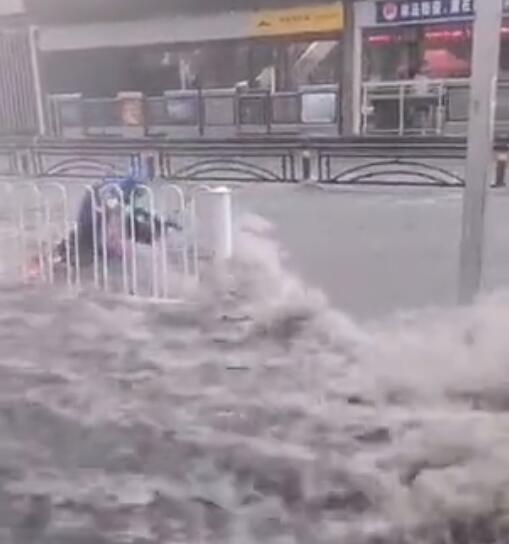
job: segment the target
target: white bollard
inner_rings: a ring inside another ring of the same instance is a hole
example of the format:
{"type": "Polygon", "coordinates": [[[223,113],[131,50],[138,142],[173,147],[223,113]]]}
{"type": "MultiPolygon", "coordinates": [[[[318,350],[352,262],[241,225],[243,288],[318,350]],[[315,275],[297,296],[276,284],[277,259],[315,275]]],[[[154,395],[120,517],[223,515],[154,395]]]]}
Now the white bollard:
{"type": "Polygon", "coordinates": [[[212,239],[214,254],[214,259],[218,262],[223,262],[232,258],[233,254],[233,228],[232,205],[232,191],[226,187],[223,186],[215,188],[211,188],[208,193],[211,198],[211,219],[212,239]]]}

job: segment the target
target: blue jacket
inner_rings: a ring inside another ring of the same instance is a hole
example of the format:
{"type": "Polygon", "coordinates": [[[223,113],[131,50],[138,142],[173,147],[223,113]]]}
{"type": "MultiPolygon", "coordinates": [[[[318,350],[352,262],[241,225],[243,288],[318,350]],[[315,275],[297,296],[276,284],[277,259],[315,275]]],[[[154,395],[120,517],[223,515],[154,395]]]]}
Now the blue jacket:
{"type": "MultiPolygon", "coordinates": [[[[78,214],[77,231],[79,242],[80,261],[83,266],[92,263],[94,258],[94,235],[93,230],[95,213],[95,222],[97,229],[97,254],[102,255],[102,213],[101,190],[110,185],[118,186],[123,193],[125,205],[130,205],[132,195],[142,184],[132,177],[124,178],[107,178],[93,187],[97,209],[93,211],[91,191],[87,191],[81,202],[78,214]]],[[[141,209],[135,207],[135,217],[134,234],[132,230],[131,218],[126,216],[126,237],[129,241],[134,237],[137,243],[152,244],[153,238],[160,239],[163,229],[170,228],[181,231],[181,227],[171,220],[164,221],[156,215],[152,218],[149,211],[141,209]]],[[[71,240],[71,257],[73,257],[75,241],[72,235],[71,240]]],[[[65,250],[65,241],[60,248],[63,258],[65,250]]]]}

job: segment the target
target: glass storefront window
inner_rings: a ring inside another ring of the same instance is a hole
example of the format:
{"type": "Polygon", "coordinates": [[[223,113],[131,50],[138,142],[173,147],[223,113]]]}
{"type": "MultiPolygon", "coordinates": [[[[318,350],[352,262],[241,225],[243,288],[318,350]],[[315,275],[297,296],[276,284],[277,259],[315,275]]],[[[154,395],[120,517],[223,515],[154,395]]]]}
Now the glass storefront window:
{"type": "Polygon", "coordinates": [[[176,47],[163,45],[116,49],[59,52],[46,55],[44,60],[50,94],[81,92],[87,97],[114,97],[119,91],[137,91],[151,97],[164,95],[164,91],[194,89],[253,89],[295,91],[304,85],[334,84],[338,82],[341,69],[341,47],[338,38],[332,39],[310,40],[283,39],[275,40],[243,40],[176,47]]]}
{"type": "Polygon", "coordinates": [[[278,45],[275,68],[276,78],[276,89],[282,91],[294,91],[305,85],[329,85],[338,83],[341,72],[341,43],[337,38],[328,40],[313,40],[294,42],[285,42],[278,45]]]}
{"type": "Polygon", "coordinates": [[[471,56],[472,35],[471,24],[466,22],[428,25],[402,26],[394,28],[370,29],[365,31],[363,37],[364,44],[363,75],[365,81],[386,81],[408,79],[414,79],[418,74],[432,78],[448,78],[469,77],[471,56]]]}
{"type": "Polygon", "coordinates": [[[212,45],[200,49],[189,64],[191,73],[199,80],[204,88],[229,88],[237,86],[244,88],[289,91],[296,90],[303,85],[320,85],[337,83],[339,79],[341,61],[339,40],[280,41],[244,41],[221,45],[212,45]]]}
{"type": "Polygon", "coordinates": [[[175,90],[190,89],[200,87],[205,89],[234,87],[238,80],[248,78],[248,58],[250,53],[248,44],[233,44],[223,43],[201,45],[197,47],[176,47],[141,48],[137,50],[136,60],[130,68],[136,78],[138,89],[146,94],[159,95],[168,90],[175,90]]]}
{"type": "MultiPolygon", "coordinates": [[[[444,118],[443,93],[440,80],[469,78],[471,74],[472,34],[472,22],[466,22],[406,25],[365,29],[363,33],[363,79],[365,83],[362,98],[362,110],[364,130],[405,134],[410,133],[427,134],[442,130],[444,121],[456,123],[465,122],[468,117],[468,82],[447,86],[447,100],[444,118]]],[[[509,73],[509,20],[505,19],[501,34],[500,80],[507,80],[509,73]]],[[[498,98],[498,118],[502,111],[509,111],[506,91],[500,91],[498,98]]]]}
{"type": "MultiPolygon", "coordinates": [[[[406,79],[414,79],[418,74],[440,79],[470,77],[472,41],[472,26],[470,22],[426,25],[419,25],[371,29],[365,30],[363,34],[363,77],[365,81],[388,81],[406,79]]],[[[505,20],[502,34],[502,45],[500,66],[502,77],[509,76],[509,20],[505,20]]]]}

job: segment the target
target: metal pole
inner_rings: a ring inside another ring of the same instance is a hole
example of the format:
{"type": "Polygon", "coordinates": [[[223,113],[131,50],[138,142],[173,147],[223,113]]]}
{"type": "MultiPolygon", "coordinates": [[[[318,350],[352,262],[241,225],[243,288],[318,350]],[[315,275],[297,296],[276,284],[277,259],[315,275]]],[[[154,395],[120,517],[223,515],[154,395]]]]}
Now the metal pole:
{"type": "Polygon", "coordinates": [[[38,29],[34,26],[30,26],[29,31],[29,38],[32,74],[33,74],[33,80],[36,102],[36,106],[39,134],[42,136],[46,134],[46,124],[44,100],[42,87],[39,61],[38,40],[38,29]]]}
{"type": "Polygon", "coordinates": [[[466,185],[463,202],[462,237],[460,251],[459,290],[459,303],[470,304],[478,293],[481,286],[485,207],[490,167],[492,162],[494,125],[502,16],[502,0],[477,0],[476,5],[476,12],[473,37],[472,71],[471,79],[466,170],[466,185]]]}
{"type": "Polygon", "coordinates": [[[213,197],[213,207],[211,211],[212,225],[211,223],[216,264],[223,263],[233,257],[233,229],[232,206],[232,193],[230,189],[224,186],[211,189],[209,193],[213,197]]]}
{"type": "Polygon", "coordinates": [[[355,100],[354,87],[355,83],[354,79],[355,61],[355,34],[356,30],[355,23],[355,7],[354,3],[348,2],[343,2],[344,24],[341,38],[337,37],[341,44],[338,49],[341,56],[338,60],[342,65],[341,69],[342,71],[339,76],[340,104],[338,120],[338,126],[340,133],[346,136],[350,136],[355,132],[354,122],[354,104],[355,100]]]}

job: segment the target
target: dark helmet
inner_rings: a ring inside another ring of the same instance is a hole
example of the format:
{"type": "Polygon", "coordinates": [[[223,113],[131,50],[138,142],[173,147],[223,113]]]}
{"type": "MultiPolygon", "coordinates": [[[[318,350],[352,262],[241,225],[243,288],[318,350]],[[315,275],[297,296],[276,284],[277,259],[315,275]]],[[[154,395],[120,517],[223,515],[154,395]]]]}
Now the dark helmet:
{"type": "Polygon", "coordinates": [[[119,194],[118,188],[120,190],[123,196],[123,200],[126,205],[130,204],[132,197],[138,192],[142,185],[142,183],[132,177],[126,177],[124,178],[106,178],[99,184],[94,187],[97,205],[100,207],[105,199],[111,199],[118,202],[119,194]]]}

